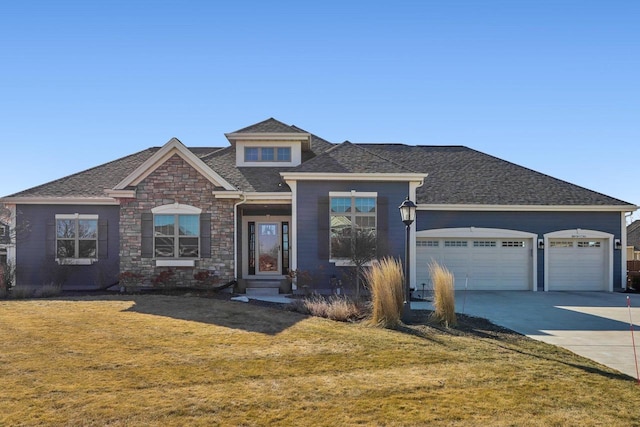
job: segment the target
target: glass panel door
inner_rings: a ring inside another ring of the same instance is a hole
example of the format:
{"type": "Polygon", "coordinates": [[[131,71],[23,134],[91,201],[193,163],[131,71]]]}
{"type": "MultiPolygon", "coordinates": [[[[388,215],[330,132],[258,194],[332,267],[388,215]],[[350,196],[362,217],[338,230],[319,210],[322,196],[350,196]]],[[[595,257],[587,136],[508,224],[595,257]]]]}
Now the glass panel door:
{"type": "Polygon", "coordinates": [[[257,274],[265,273],[280,274],[280,253],[281,247],[280,242],[279,231],[280,223],[259,223],[257,227],[257,255],[258,263],[257,274]]]}

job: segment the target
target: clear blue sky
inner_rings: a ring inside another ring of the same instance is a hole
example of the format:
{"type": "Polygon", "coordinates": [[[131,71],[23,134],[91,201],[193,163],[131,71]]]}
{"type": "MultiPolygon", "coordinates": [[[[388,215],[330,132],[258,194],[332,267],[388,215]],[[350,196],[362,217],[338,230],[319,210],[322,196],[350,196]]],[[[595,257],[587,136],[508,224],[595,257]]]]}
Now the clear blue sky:
{"type": "Polygon", "coordinates": [[[6,195],[95,166],[151,146],[159,146],[175,136],[188,146],[227,146],[223,134],[271,117],[299,126],[333,142],[401,142],[414,145],[464,145],[640,206],[640,1],[487,0],[395,1],[214,1],[57,1],[4,0],[0,9],[0,195],[6,195]]]}

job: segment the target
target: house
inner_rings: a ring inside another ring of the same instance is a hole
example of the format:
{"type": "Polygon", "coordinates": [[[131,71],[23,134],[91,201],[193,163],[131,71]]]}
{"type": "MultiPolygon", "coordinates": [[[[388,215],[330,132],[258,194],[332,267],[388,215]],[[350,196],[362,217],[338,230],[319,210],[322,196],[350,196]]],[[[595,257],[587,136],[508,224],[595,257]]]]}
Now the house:
{"type": "Polygon", "coordinates": [[[640,220],[634,220],[627,228],[627,260],[640,260],[640,220]]]}
{"type": "Polygon", "coordinates": [[[377,144],[331,143],[307,131],[272,118],[225,135],[228,142],[224,147],[187,147],[174,138],[161,147],[148,148],[128,156],[0,199],[13,213],[17,231],[7,255],[16,265],[17,284],[62,283],[65,289],[97,289],[115,284],[121,272],[142,275],[154,287],[169,279],[184,285],[203,285],[212,276],[219,284],[236,282],[236,292],[251,292],[262,286],[290,293],[286,278],[292,270],[314,278],[312,286],[323,290],[350,265],[338,247],[358,228],[376,236],[379,255],[405,256],[405,229],[397,208],[407,196],[417,204],[416,221],[410,226],[410,284],[419,292],[429,287],[428,265],[431,260],[440,261],[454,273],[456,288],[544,291],[561,290],[593,290],[610,291],[623,289],[626,281],[626,252],[621,250],[626,239],[625,213],[636,211],[637,206],[554,178],[463,146],[409,146],[401,144],[377,144]]]}

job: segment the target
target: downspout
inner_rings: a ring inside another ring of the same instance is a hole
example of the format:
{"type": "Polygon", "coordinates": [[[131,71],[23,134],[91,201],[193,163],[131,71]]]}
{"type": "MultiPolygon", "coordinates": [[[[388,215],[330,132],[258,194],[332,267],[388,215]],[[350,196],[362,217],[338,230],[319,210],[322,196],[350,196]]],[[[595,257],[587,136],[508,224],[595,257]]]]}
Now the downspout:
{"type": "Polygon", "coordinates": [[[238,206],[245,203],[247,200],[247,198],[243,191],[241,194],[242,200],[234,204],[234,277],[236,281],[238,278],[238,248],[237,244],[238,238],[238,226],[237,222],[238,214],[238,206]]]}
{"type": "MultiPolygon", "coordinates": [[[[410,235],[410,257],[411,261],[410,272],[410,284],[412,288],[417,289],[417,266],[416,242],[417,220],[417,211],[416,213],[416,219],[410,227],[412,228],[410,235]]],[[[410,184],[409,193],[410,198],[415,201],[415,204],[418,205],[417,196],[417,189],[424,185],[425,177],[419,182],[414,186],[410,184]]]]}

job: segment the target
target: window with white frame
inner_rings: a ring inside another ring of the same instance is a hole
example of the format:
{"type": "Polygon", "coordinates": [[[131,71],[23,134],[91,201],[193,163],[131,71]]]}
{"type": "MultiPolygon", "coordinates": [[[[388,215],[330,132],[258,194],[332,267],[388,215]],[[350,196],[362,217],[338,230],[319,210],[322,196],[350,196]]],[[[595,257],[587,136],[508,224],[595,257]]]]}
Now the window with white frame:
{"type": "Polygon", "coordinates": [[[183,258],[198,258],[200,255],[200,216],[201,210],[190,206],[174,204],[160,207],[152,209],[153,215],[153,252],[156,258],[168,258],[172,259],[183,258]]]}
{"type": "Polygon", "coordinates": [[[60,214],[55,216],[56,222],[56,258],[95,259],[98,255],[98,215],[75,214],[67,215],[60,214]]]}
{"type": "Polygon", "coordinates": [[[291,162],[291,147],[245,147],[245,162],[291,162]]]}
{"type": "Polygon", "coordinates": [[[351,257],[354,250],[361,251],[360,246],[376,251],[376,216],[377,212],[376,193],[330,193],[330,259],[347,259],[351,257]]]}
{"type": "Polygon", "coordinates": [[[156,258],[199,258],[200,236],[200,219],[199,214],[158,213],[154,215],[154,253],[156,258]]]}

